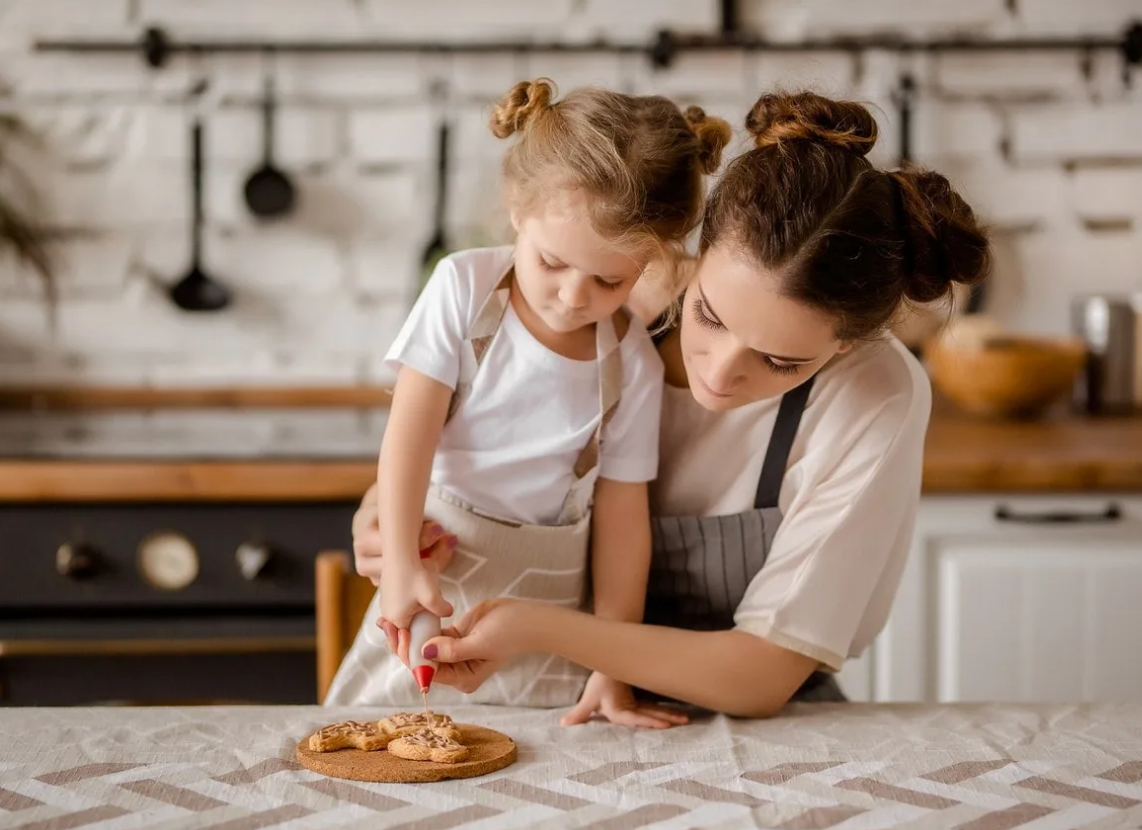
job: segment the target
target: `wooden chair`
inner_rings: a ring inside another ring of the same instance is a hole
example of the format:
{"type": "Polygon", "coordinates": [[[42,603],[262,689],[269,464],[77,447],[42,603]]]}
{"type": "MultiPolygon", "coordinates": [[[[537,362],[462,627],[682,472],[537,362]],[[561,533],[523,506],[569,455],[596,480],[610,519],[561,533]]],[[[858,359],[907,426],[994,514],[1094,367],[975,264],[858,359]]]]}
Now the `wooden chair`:
{"type": "Polygon", "coordinates": [[[317,684],[318,703],[323,702],[337,670],[352,644],[376,589],[370,580],[356,573],[351,555],[344,551],[326,551],[318,554],[315,565],[317,684]]]}

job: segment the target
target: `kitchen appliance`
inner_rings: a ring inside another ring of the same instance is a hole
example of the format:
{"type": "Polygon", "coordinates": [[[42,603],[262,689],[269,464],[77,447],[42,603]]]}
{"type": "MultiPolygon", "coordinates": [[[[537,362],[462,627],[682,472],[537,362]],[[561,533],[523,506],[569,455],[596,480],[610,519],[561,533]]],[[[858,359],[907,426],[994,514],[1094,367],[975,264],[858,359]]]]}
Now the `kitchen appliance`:
{"type": "Polygon", "coordinates": [[[1075,402],[1078,408],[1090,414],[1126,414],[1139,407],[1138,371],[1136,364],[1139,360],[1139,322],[1135,304],[1129,297],[1114,295],[1087,295],[1075,298],[1072,305],[1072,326],[1074,331],[1087,345],[1088,357],[1085,369],[1075,389],[1075,402]]]}
{"type": "MultiPolygon", "coordinates": [[[[316,703],[314,560],[322,550],[351,548],[351,520],[360,499],[330,499],[322,501],[32,502],[0,504],[0,705],[79,705],[109,703],[316,703]]],[[[324,461],[375,461],[385,421],[385,410],[322,410],[306,411],[209,411],[0,413],[0,458],[83,463],[108,460],[137,462],[144,481],[147,462],[236,460],[312,462],[314,476],[324,461]]]]}

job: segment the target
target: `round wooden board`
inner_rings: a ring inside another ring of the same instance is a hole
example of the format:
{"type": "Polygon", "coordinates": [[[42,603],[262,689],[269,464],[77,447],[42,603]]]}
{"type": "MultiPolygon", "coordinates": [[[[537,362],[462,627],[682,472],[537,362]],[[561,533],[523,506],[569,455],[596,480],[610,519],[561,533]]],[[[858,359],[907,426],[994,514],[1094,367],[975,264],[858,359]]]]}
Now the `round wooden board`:
{"type": "Polygon", "coordinates": [[[461,741],[470,749],[467,761],[451,764],[406,760],[394,756],[385,750],[369,752],[356,749],[345,749],[329,752],[318,752],[308,749],[309,734],[297,744],[296,758],[306,768],[326,776],[359,781],[394,783],[423,783],[481,776],[507,767],[517,759],[517,746],[511,738],[495,730],[468,724],[456,724],[462,733],[461,741]]]}

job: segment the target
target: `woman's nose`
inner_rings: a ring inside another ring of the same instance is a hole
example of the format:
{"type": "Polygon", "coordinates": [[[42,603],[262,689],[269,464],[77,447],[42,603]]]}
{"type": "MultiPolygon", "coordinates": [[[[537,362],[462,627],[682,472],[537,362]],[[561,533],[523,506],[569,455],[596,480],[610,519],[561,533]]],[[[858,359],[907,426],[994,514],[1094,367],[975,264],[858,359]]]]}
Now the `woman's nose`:
{"type": "Polygon", "coordinates": [[[741,364],[743,356],[740,350],[733,348],[715,348],[711,350],[707,367],[706,383],[712,387],[714,391],[724,393],[730,392],[735,387],[742,377],[741,364]]]}

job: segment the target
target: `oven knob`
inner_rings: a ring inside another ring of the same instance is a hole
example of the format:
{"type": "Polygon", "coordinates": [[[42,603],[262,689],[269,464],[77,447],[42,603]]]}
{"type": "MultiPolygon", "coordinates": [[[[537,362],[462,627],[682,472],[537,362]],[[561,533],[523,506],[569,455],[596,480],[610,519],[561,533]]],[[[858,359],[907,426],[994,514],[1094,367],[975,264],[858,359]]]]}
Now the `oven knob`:
{"type": "Polygon", "coordinates": [[[138,547],[138,567],[140,575],[153,588],[165,591],[180,591],[190,586],[198,577],[200,565],[198,553],[192,542],[187,537],[175,532],[163,531],[151,534],[142,540],[138,547]]]}
{"type": "Polygon", "coordinates": [[[72,579],[81,580],[92,578],[105,569],[103,558],[97,549],[90,545],[82,543],[68,543],[61,544],[56,553],[56,569],[62,575],[72,579]]]}
{"type": "Polygon", "coordinates": [[[244,579],[251,581],[257,578],[272,558],[273,554],[269,546],[263,543],[246,542],[238,546],[235,555],[239,569],[244,579]]]}

